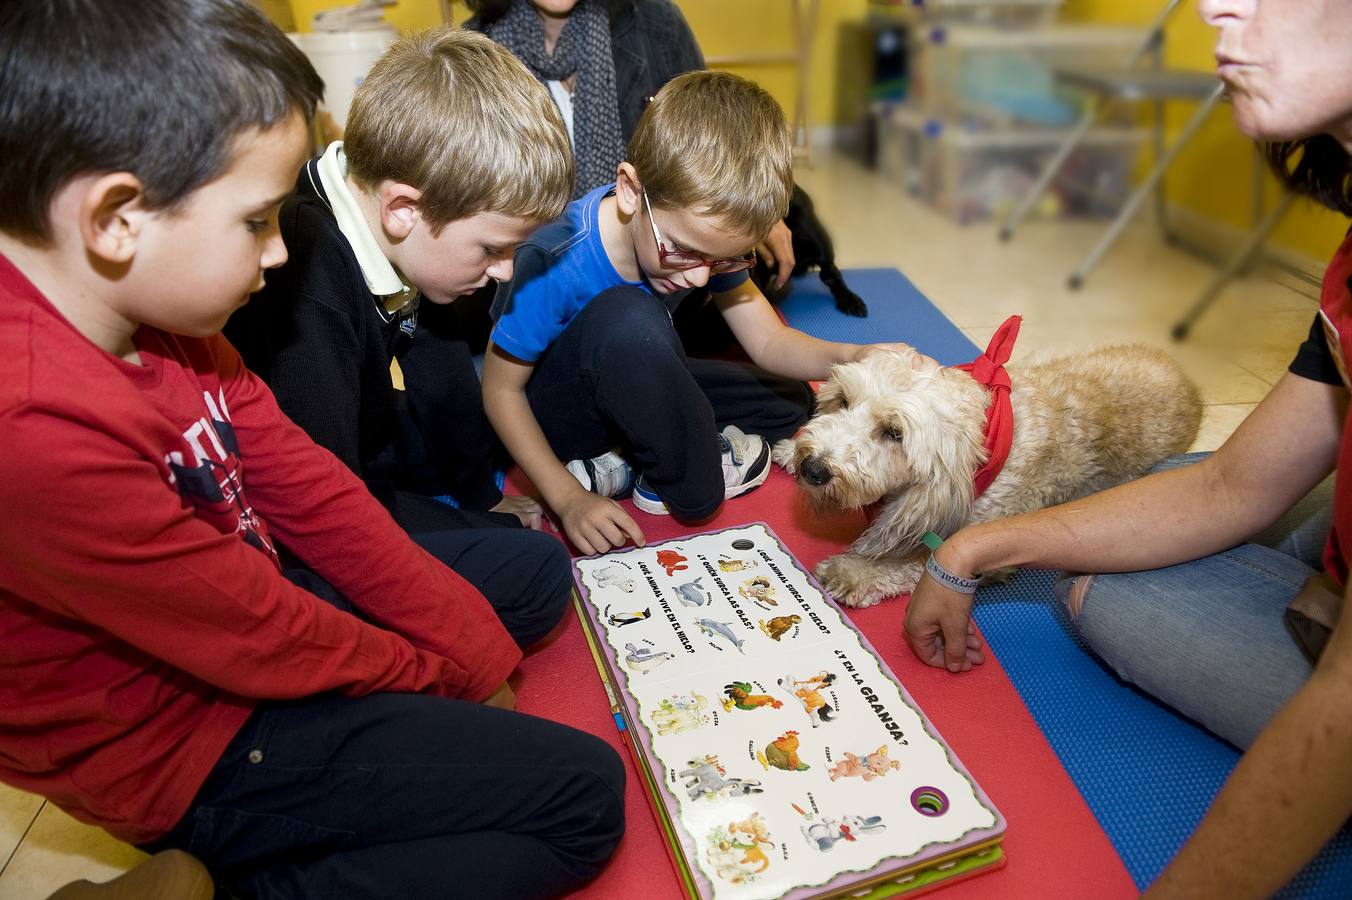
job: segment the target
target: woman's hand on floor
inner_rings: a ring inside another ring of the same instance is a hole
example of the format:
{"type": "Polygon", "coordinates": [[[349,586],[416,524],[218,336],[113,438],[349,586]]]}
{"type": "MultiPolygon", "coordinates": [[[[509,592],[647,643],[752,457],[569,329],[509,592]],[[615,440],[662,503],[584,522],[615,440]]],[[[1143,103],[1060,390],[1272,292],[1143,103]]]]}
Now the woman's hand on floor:
{"type": "Polygon", "coordinates": [[[917,657],[928,665],[947,668],[953,672],[966,671],[984,662],[983,644],[970,617],[972,596],[948,589],[926,574],[922,576],[911,596],[905,616],[905,637],[917,657]]]}

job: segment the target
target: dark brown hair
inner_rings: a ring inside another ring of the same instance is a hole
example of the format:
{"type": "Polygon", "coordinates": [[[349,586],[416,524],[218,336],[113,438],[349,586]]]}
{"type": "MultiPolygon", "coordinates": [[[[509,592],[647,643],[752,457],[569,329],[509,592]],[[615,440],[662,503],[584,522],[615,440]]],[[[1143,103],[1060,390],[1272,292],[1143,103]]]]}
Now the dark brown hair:
{"type": "Polygon", "coordinates": [[[1321,134],[1304,139],[1266,144],[1264,148],[1267,159],[1279,178],[1292,189],[1346,216],[1352,217],[1352,157],[1339,141],[1329,134],[1321,134]]]}
{"type": "Polygon", "coordinates": [[[251,129],[266,130],[298,112],[309,119],[324,86],[303,53],[246,0],[2,0],[0,14],[0,231],[41,239],[50,238],[49,207],[57,191],[84,173],[129,171],[141,181],[150,208],[170,209],[226,170],[236,138],[251,129]]]}

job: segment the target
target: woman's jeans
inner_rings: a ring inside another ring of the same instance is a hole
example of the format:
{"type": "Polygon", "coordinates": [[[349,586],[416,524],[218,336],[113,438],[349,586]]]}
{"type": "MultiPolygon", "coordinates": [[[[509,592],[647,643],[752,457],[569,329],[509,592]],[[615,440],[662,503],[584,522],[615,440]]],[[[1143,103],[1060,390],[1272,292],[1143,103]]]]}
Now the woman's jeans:
{"type": "MultiPolygon", "coordinates": [[[[1304,685],[1313,670],[1283,625],[1283,611],[1307,579],[1322,567],[1322,554],[1332,523],[1333,477],[1328,478],[1269,529],[1244,544],[1202,559],[1151,571],[1093,576],[1079,613],[1071,616],[1075,628],[1094,651],[1119,675],[1240,748],[1247,748],[1280,708],[1304,685]]],[[[1192,464],[1206,454],[1190,454],[1163,461],[1154,471],[1192,464]]],[[[1057,583],[1057,594],[1065,603],[1074,579],[1064,576],[1057,583]]]]}

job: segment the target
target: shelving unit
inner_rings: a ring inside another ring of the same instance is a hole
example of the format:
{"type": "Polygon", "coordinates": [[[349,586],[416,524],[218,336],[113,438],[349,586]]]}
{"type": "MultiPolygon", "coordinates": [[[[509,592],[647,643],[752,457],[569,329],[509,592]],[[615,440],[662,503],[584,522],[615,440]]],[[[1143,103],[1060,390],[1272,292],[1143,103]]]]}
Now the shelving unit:
{"type": "MultiPolygon", "coordinates": [[[[898,2],[871,3],[873,16],[905,22],[910,34],[910,89],[904,103],[873,103],[880,169],[898,176],[912,192],[963,223],[1005,216],[1024,195],[1091,102],[1087,95],[1065,87],[1054,77],[1056,68],[1092,63],[1098,65],[1125,64],[1146,38],[1146,30],[1127,27],[1061,24],[1056,19],[1061,0],[1013,0],[1001,3],[978,0],[934,0],[898,2]]],[[[1042,215],[1111,215],[1130,192],[1130,177],[1138,151],[1150,134],[1132,120],[1120,118],[1099,123],[1035,212],[1042,215]]]]}
{"type": "MultiPolygon", "coordinates": [[[[1068,134],[1067,128],[1022,125],[992,127],[966,116],[941,120],[913,107],[880,105],[877,111],[880,133],[879,170],[906,186],[908,191],[963,224],[1002,217],[1019,201],[1068,134]]],[[[1143,127],[1104,127],[1093,130],[1046,196],[1038,213],[1049,217],[1071,215],[1111,215],[1130,192],[1130,172],[1139,149],[1149,136],[1143,127]]]]}

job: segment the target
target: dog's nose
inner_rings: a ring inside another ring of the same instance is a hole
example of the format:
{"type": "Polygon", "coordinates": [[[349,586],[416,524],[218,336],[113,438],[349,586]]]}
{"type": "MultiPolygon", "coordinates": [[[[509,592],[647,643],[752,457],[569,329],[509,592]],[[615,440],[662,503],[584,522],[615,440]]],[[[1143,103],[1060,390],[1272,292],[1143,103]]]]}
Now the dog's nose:
{"type": "Polygon", "coordinates": [[[814,486],[820,486],[830,482],[832,475],[830,469],[822,463],[818,457],[809,457],[799,465],[799,473],[803,480],[814,486]]]}

